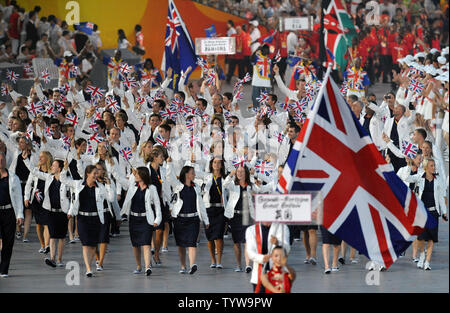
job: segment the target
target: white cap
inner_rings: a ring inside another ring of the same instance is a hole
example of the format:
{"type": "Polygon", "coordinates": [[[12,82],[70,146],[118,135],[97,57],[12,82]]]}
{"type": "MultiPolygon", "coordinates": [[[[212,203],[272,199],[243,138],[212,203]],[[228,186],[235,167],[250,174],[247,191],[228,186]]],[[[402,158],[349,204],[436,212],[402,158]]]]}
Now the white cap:
{"type": "Polygon", "coordinates": [[[63,55],[65,57],[70,57],[74,55],[69,51],[65,51],[63,55]]]}
{"type": "Polygon", "coordinates": [[[415,55],[414,56],[415,59],[417,59],[421,57],[425,58],[426,56],[427,55],[423,52],[420,52],[415,55]]]}
{"type": "Polygon", "coordinates": [[[260,26],[259,25],[259,22],[256,20],[252,20],[254,21],[250,21],[249,24],[251,24],[256,27],[260,26]]]}
{"type": "Polygon", "coordinates": [[[442,65],[444,65],[448,62],[445,61],[447,61],[445,57],[441,56],[440,55],[437,59],[438,63],[442,65]]]}
{"type": "Polygon", "coordinates": [[[449,47],[448,46],[446,47],[442,50],[442,55],[447,54],[449,54],[449,47]]]}
{"type": "Polygon", "coordinates": [[[396,60],[400,63],[406,63],[406,62],[405,58],[400,58],[396,60]]]}
{"type": "Polygon", "coordinates": [[[442,83],[447,82],[449,82],[449,75],[447,71],[444,75],[440,75],[436,77],[436,80],[438,80],[442,82],[442,83]]]}
{"type": "Polygon", "coordinates": [[[430,51],[431,54],[436,54],[434,53],[438,52],[440,51],[435,48],[432,48],[430,51]]]}

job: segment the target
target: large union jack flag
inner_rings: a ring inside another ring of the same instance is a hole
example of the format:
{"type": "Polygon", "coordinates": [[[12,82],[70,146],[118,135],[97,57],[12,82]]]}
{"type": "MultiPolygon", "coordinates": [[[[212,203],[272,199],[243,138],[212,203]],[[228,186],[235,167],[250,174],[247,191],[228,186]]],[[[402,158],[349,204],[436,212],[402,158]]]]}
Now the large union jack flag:
{"type": "Polygon", "coordinates": [[[378,264],[388,268],[421,232],[425,226],[432,228],[437,222],[430,218],[423,204],[400,178],[395,173],[391,165],[387,164],[366,132],[359,123],[334,82],[329,78],[323,85],[312,110],[293,148],[279,182],[278,189],[286,193],[292,190],[321,191],[323,198],[323,226],[378,264]]]}

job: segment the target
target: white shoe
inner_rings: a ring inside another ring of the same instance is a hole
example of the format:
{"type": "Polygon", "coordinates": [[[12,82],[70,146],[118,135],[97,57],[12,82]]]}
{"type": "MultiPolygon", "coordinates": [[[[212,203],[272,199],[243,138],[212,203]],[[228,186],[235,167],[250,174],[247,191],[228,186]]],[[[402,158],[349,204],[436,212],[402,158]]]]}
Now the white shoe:
{"type": "Polygon", "coordinates": [[[331,269],[327,268],[329,269],[325,269],[324,272],[324,274],[330,274],[331,273],[331,269]]]}
{"type": "Polygon", "coordinates": [[[168,248],[162,248],[161,251],[163,253],[167,253],[169,251],[168,248]]]}
{"type": "Polygon", "coordinates": [[[373,271],[375,268],[376,267],[374,262],[371,262],[368,268],[369,271],[373,271]]]}
{"type": "Polygon", "coordinates": [[[339,270],[339,268],[338,267],[334,267],[330,270],[333,272],[338,272],[339,270]]]}
{"type": "Polygon", "coordinates": [[[103,271],[103,266],[96,265],[96,271],[103,271]]]}
{"type": "Polygon", "coordinates": [[[242,272],[243,271],[242,268],[238,267],[237,266],[234,270],[234,272],[242,272]]]}
{"type": "Polygon", "coordinates": [[[58,262],[57,264],[56,262],[56,266],[59,267],[63,267],[66,265],[62,262],[58,262]]]}
{"type": "Polygon", "coordinates": [[[423,269],[424,265],[425,257],[425,253],[421,253],[419,259],[418,264],[417,262],[417,267],[421,269],[423,269]]]}
{"type": "Polygon", "coordinates": [[[358,259],[352,259],[351,262],[351,264],[357,264],[358,263],[358,259]]]}
{"type": "Polygon", "coordinates": [[[429,262],[426,261],[424,264],[424,270],[431,270],[431,268],[429,262]]]}

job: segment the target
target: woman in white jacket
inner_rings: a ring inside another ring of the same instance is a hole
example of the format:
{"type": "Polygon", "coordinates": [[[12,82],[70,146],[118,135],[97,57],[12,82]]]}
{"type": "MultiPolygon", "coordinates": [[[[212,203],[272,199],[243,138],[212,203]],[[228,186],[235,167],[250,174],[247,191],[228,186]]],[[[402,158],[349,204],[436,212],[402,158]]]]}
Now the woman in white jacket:
{"type": "Polygon", "coordinates": [[[88,165],[85,170],[84,180],[73,180],[67,177],[68,164],[67,159],[64,164],[64,169],[60,176],[61,182],[72,188],[75,195],[74,203],[69,210],[68,215],[69,220],[73,217],[77,216],[78,227],[78,231],[83,248],[83,256],[87,271],[86,274],[87,277],[92,277],[91,264],[94,257],[99,239],[101,227],[100,224],[104,224],[104,200],[114,201],[114,192],[111,188],[109,179],[106,180],[106,186],[97,182],[97,170],[95,165],[88,165]]]}
{"type": "MultiPolygon", "coordinates": [[[[237,265],[235,269],[236,272],[242,272],[241,263],[241,244],[245,244],[245,232],[247,227],[251,224],[254,217],[254,212],[252,194],[260,192],[270,191],[270,185],[267,185],[262,188],[250,182],[250,172],[246,166],[242,167],[242,166],[231,172],[224,182],[222,188],[228,192],[229,196],[228,201],[225,207],[225,216],[229,221],[234,245],[234,249],[237,265]]],[[[245,272],[250,273],[252,269],[246,250],[244,250],[245,260],[246,265],[245,272]]]]}
{"type": "MultiPolygon", "coordinates": [[[[418,174],[407,177],[405,181],[418,184],[418,195],[423,202],[430,215],[437,220],[439,224],[439,215],[447,222],[447,200],[445,196],[446,192],[445,184],[442,184],[440,180],[436,178],[435,171],[435,163],[433,159],[428,158],[423,161],[423,166],[425,170],[425,174],[418,174]]],[[[435,242],[438,242],[438,225],[433,229],[425,228],[424,232],[418,236],[418,243],[420,254],[419,260],[417,264],[417,268],[422,268],[426,270],[431,270],[430,263],[434,245],[435,242]],[[428,241],[428,245],[425,259],[425,241],[428,241]]]]}
{"type": "Polygon", "coordinates": [[[172,168],[171,159],[169,158],[168,174],[176,199],[171,213],[174,218],[174,235],[179,254],[181,269],[179,272],[186,275],[186,247],[189,251],[189,257],[190,267],[189,274],[193,274],[197,271],[198,267],[196,263],[196,256],[197,240],[200,228],[200,221],[204,222],[206,231],[209,227],[209,221],[201,193],[200,187],[194,184],[195,174],[194,168],[189,166],[184,166],[181,171],[179,177],[179,182],[177,182],[172,168]]]}
{"type": "Polygon", "coordinates": [[[31,173],[31,175],[45,182],[45,187],[41,191],[44,195],[44,199],[42,206],[48,213],[48,228],[50,240],[49,244],[50,248],[50,258],[45,258],[45,263],[52,267],[64,267],[62,260],[65,239],[68,228],[68,220],[67,215],[69,208],[70,201],[67,186],[61,182],[60,175],[64,165],[64,162],[60,160],[53,160],[49,174],[32,167],[27,159],[24,163],[31,168],[31,173]],[[57,261],[55,261],[56,255],[56,251],[58,251],[57,261]]]}
{"type": "Polygon", "coordinates": [[[205,176],[204,181],[203,200],[205,204],[210,225],[209,229],[205,231],[206,236],[208,240],[208,245],[211,261],[210,268],[215,268],[222,269],[223,267],[221,263],[223,250],[223,240],[225,228],[225,222],[224,209],[227,199],[224,193],[223,183],[225,179],[225,165],[223,159],[220,157],[214,157],[209,163],[209,174],[205,176]],[[217,263],[216,260],[216,251],[217,253],[217,263]]]}
{"type": "Polygon", "coordinates": [[[153,231],[161,222],[161,207],[157,191],[155,186],[151,184],[150,173],[147,167],[141,167],[132,170],[133,172],[128,181],[116,176],[116,179],[122,182],[124,189],[128,190],[121,213],[121,215],[129,215],[130,236],[137,265],[137,269],[133,273],[138,274],[142,273],[141,264],[141,247],[143,248],[144,254],[144,259],[146,268],[145,273],[147,277],[152,274],[151,260],[151,254],[150,250],[151,246],[153,231]]]}
{"type": "MultiPolygon", "coordinates": [[[[31,209],[35,218],[36,224],[36,230],[41,246],[39,253],[43,253],[47,254],[50,250],[49,241],[50,243],[50,238],[48,226],[48,211],[43,208],[43,202],[45,199],[44,191],[45,185],[45,178],[40,178],[42,177],[35,174],[30,174],[26,183],[24,193],[24,200],[25,208],[31,209]]],[[[39,155],[38,167],[37,171],[33,166],[35,164],[30,164],[29,159],[24,159],[24,163],[30,171],[35,170],[33,173],[49,173],[53,162],[53,158],[51,153],[47,151],[42,151],[39,155]]],[[[24,232],[24,240],[26,240],[26,232],[24,232]]]]}

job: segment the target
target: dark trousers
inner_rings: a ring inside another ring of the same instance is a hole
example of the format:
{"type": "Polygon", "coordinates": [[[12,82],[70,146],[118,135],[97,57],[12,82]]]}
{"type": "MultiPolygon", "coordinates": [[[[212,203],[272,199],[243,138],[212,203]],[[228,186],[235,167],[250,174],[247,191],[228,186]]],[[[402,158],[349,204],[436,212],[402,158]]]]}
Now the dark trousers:
{"type": "Polygon", "coordinates": [[[242,77],[240,72],[239,75],[241,79],[246,75],[244,74],[249,73],[251,76],[253,73],[253,64],[252,66],[250,56],[244,56],[243,65],[243,70],[242,75],[243,73],[242,77]]]}
{"type": "MultiPolygon", "coordinates": [[[[265,290],[265,288],[261,283],[259,293],[266,293],[265,290]]],[[[254,294],[257,286],[256,284],[252,284],[253,288],[253,289],[254,294]]]]}
{"type": "Polygon", "coordinates": [[[286,57],[282,57],[280,61],[280,62],[277,63],[278,67],[279,67],[279,71],[280,77],[284,79],[284,78],[286,71],[287,65],[286,61],[287,59],[286,57]]]}
{"type": "Polygon", "coordinates": [[[12,254],[13,247],[15,239],[16,220],[13,208],[5,210],[0,210],[0,229],[2,241],[1,259],[0,266],[0,274],[8,274],[8,271],[12,254]]]}
{"type": "Polygon", "coordinates": [[[382,79],[383,83],[387,83],[388,81],[388,77],[389,75],[392,79],[392,57],[389,55],[380,55],[380,61],[383,73],[383,75],[382,79]]]}
{"type": "Polygon", "coordinates": [[[238,67],[238,75],[241,80],[245,75],[244,71],[245,69],[244,68],[245,62],[244,64],[244,59],[229,59],[229,66],[227,75],[226,80],[228,82],[230,82],[232,77],[234,74],[236,67],[237,65],[238,67]]]}

